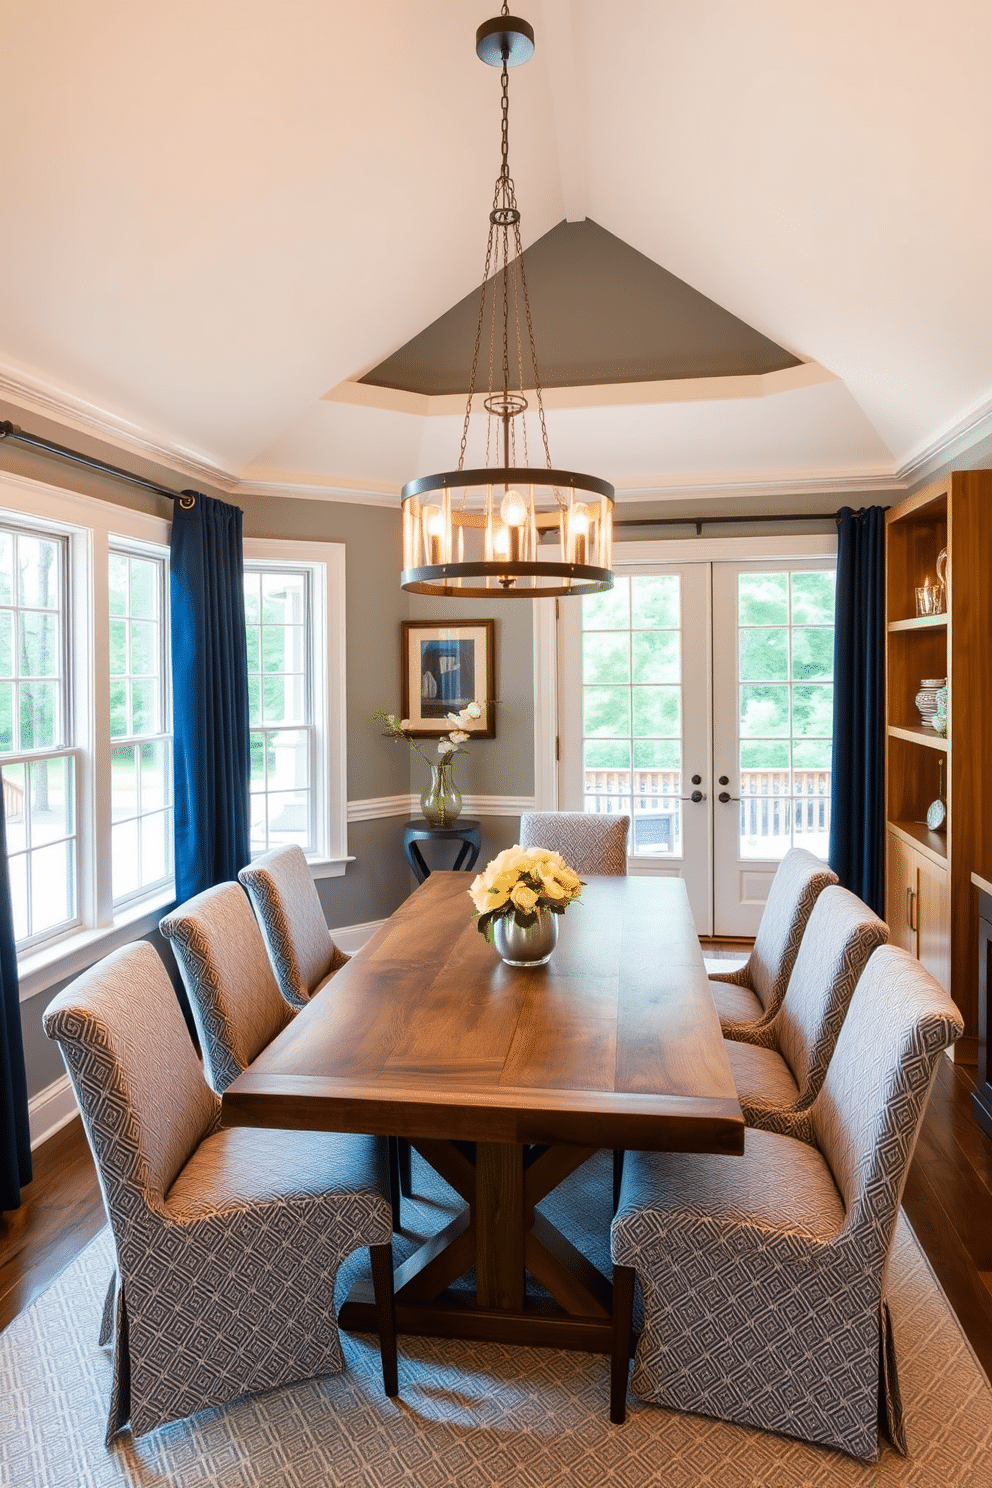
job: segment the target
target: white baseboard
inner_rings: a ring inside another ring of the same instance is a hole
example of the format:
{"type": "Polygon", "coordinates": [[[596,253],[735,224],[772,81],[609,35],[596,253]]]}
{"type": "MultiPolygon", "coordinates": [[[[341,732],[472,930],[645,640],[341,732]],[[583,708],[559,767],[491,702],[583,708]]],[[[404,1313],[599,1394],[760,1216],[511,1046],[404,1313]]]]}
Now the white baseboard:
{"type": "Polygon", "coordinates": [[[356,954],[385,921],[379,920],[331,929],[331,935],[340,949],[350,955],[356,954]]]}
{"type": "Polygon", "coordinates": [[[32,1151],[53,1135],[78,1115],[78,1108],[69,1076],[66,1074],[29,1099],[29,1126],[32,1151]]]}

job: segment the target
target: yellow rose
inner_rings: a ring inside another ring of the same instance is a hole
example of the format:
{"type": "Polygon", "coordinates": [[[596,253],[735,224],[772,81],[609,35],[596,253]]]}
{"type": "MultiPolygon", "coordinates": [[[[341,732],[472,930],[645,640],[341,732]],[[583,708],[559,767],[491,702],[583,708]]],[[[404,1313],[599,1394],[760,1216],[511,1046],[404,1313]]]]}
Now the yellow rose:
{"type": "Polygon", "coordinates": [[[509,895],[514,906],[523,913],[528,914],[532,913],[538,903],[538,894],[522,882],[518,882],[509,895]]]}
{"type": "Polygon", "coordinates": [[[545,898],[556,902],[567,898],[566,892],[557,881],[552,873],[541,873],[541,893],[545,898]]]}

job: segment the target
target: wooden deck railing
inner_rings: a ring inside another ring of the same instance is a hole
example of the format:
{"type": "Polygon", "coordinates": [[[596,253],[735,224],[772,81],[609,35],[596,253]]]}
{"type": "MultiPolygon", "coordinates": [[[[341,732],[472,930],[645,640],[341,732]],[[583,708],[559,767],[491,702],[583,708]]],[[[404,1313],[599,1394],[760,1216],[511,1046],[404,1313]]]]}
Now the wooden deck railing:
{"type": "MultiPolygon", "coordinates": [[[[748,838],[825,835],[830,831],[831,773],[828,769],[811,770],[741,770],[740,779],[741,835],[748,838]]],[[[683,787],[681,772],[673,770],[589,770],[585,774],[587,808],[599,812],[625,812],[633,808],[634,815],[664,815],[670,818],[673,838],[679,834],[683,787]]]]}

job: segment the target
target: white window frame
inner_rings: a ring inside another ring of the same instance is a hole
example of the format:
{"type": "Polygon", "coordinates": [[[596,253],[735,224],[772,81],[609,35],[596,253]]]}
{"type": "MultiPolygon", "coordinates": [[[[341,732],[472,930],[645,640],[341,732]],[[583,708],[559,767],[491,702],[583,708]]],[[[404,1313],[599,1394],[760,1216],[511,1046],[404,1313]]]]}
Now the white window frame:
{"type": "MultiPolygon", "coordinates": [[[[173,766],[174,733],[173,722],[171,660],[171,593],[169,551],[161,546],[126,538],[113,531],[108,538],[107,571],[108,601],[108,720],[110,708],[109,645],[109,626],[112,618],[109,613],[109,560],[112,553],[130,557],[150,559],[163,565],[160,617],[161,655],[160,701],[161,729],[157,735],[110,738],[110,751],[160,740],[168,740],[170,777],[173,766]]],[[[134,890],[114,901],[111,887],[112,903],[117,917],[151,898],[159,899],[168,888],[174,894],[174,849],[169,855],[173,862],[172,872],[147,888],[134,890]]],[[[168,819],[174,828],[174,792],[170,778],[168,819]]]]}
{"type": "Polygon", "coordinates": [[[342,877],[349,861],[347,838],[347,764],[345,582],[345,546],[342,542],[275,540],[246,538],[243,545],[245,565],[279,571],[307,569],[310,579],[310,655],[312,675],[309,680],[315,745],[312,784],[315,825],[315,848],[307,857],[314,878],[342,877]]]}
{"type": "MultiPolygon", "coordinates": [[[[73,912],[57,926],[30,934],[21,941],[22,953],[29,954],[34,947],[43,947],[73,932],[80,925],[79,888],[79,750],[75,742],[75,723],[72,690],[72,664],[68,639],[73,601],[71,574],[71,539],[69,534],[55,530],[46,524],[35,524],[26,514],[15,516],[8,512],[3,514],[3,528],[29,538],[49,539],[62,549],[60,596],[59,611],[62,623],[59,639],[61,685],[62,742],[40,749],[21,749],[0,757],[4,771],[19,766],[23,768],[25,781],[25,822],[28,818],[32,764],[56,760],[64,760],[70,780],[69,794],[72,802],[72,828],[69,837],[73,845],[72,875],[75,886],[73,912]]],[[[33,900],[31,856],[39,849],[30,845],[24,854],[28,901],[33,900]]],[[[16,589],[16,568],[13,574],[15,591],[12,597],[14,610],[32,607],[21,606],[16,589]]],[[[8,855],[11,849],[8,834],[8,855]]]]}
{"type": "Polygon", "coordinates": [[[78,850],[77,905],[79,924],[18,957],[20,1000],[25,1002],[56,983],[79,972],[116,947],[152,931],[175,897],[173,882],[115,912],[112,899],[111,834],[109,619],[109,553],[111,541],[168,556],[171,521],[10,473],[0,471],[0,516],[12,523],[69,538],[67,567],[71,609],[68,639],[74,753],[76,760],[78,850]]]}

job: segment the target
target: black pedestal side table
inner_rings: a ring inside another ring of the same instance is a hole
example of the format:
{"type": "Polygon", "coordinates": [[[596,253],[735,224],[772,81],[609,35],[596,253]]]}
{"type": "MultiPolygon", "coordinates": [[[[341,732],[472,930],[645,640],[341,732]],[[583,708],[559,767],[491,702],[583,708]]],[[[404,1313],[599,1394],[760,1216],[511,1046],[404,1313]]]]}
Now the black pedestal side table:
{"type": "Polygon", "coordinates": [[[460,819],[446,827],[434,826],[424,818],[409,821],[403,829],[403,848],[404,854],[419,883],[423,883],[431,871],[421,853],[418,843],[424,841],[456,841],[461,844],[452,866],[454,870],[470,871],[474,868],[481,849],[481,831],[479,821],[470,819],[460,819]]]}

